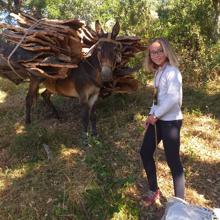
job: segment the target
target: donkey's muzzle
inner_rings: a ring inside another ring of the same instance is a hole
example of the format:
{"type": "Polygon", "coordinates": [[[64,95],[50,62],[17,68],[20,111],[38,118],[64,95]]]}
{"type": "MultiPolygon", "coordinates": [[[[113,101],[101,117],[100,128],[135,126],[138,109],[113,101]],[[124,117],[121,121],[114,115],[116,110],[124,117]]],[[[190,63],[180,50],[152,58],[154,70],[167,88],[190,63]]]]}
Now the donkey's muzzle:
{"type": "Polygon", "coordinates": [[[101,72],[101,78],[102,82],[108,82],[113,81],[112,70],[111,68],[107,66],[103,66],[101,72]]]}

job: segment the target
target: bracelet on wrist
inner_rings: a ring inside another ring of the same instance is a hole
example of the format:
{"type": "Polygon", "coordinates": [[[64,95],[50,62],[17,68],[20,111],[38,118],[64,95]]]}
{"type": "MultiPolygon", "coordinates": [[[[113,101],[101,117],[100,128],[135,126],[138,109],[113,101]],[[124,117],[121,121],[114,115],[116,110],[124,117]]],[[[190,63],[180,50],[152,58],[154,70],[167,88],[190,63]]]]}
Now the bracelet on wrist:
{"type": "Polygon", "coordinates": [[[154,119],[158,119],[156,115],[155,117],[155,114],[152,114],[152,115],[154,119]]]}

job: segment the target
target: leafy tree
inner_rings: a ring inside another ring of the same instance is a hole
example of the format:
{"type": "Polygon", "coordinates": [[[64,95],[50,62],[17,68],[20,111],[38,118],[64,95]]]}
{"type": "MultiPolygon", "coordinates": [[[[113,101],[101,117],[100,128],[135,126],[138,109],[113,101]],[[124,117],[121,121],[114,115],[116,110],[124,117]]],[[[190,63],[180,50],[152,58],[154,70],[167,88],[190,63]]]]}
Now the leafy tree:
{"type": "MultiPolygon", "coordinates": [[[[174,45],[181,56],[183,61],[183,67],[187,73],[184,80],[187,80],[201,82],[206,82],[211,76],[213,69],[218,69],[220,58],[220,48],[219,44],[220,28],[220,4],[219,0],[164,0],[160,1],[146,0],[55,0],[19,0],[9,1],[0,0],[0,16],[5,20],[6,12],[16,12],[16,4],[19,4],[20,9],[26,11],[31,12],[37,17],[44,17],[60,19],[75,18],[85,20],[87,24],[92,25],[95,20],[99,19],[105,30],[110,31],[112,26],[116,20],[120,20],[121,30],[121,34],[140,36],[147,45],[148,39],[160,36],[167,37],[174,45]]],[[[136,62],[140,62],[141,58],[136,62]]]]}

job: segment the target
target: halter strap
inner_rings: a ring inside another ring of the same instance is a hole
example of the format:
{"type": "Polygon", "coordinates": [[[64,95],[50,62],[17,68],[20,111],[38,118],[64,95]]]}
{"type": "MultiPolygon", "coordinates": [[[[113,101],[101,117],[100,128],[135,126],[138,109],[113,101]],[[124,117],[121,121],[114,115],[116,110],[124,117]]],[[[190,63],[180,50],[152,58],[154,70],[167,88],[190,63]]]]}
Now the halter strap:
{"type": "MultiPolygon", "coordinates": [[[[93,52],[97,45],[101,42],[109,42],[113,43],[117,45],[117,43],[120,47],[121,50],[122,48],[122,43],[112,39],[111,38],[100,38],[90,49],[86,52],[84,56],[85,58],[90,56],[93,52]]],[[[109,37],[110,32],[109,34],[108,32],[108,37],[109,37]]]]}
{"type": "Polygon", "coordinates": [[[109,42],[120,45],[120,48],[122,48],[122,43],[117,41],[110,38],[109,39],[109,34],[108,32],[108,37],[106,38],[101,38],[97,41],[96,45],[97,44],[100,42],[109,42]]]}

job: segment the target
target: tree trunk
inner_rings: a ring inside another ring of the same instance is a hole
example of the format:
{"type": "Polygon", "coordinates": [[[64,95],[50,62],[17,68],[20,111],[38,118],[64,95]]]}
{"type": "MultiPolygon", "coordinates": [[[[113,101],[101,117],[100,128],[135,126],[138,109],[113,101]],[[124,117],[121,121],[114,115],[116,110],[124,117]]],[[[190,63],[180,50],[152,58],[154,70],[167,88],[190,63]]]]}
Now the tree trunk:
{"type": "Polygon", "coordinates": [[[213,35],[213,39],[215,43],[217,42],[220,36],[220,1],[218,0],[212,0],[213,6],[215,13],[214,20],[213,18],[214,22],[213,26],[214,28],[213,35]]]}

